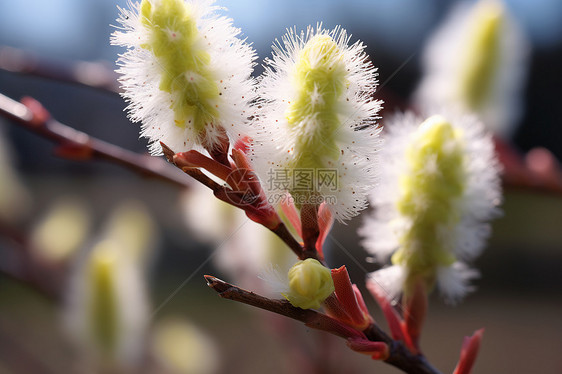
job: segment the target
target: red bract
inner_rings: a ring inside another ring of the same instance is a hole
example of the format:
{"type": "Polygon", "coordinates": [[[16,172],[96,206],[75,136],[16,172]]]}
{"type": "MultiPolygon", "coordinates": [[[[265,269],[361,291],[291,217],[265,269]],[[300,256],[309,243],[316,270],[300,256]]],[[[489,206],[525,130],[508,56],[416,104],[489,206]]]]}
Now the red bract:
{"type": "Polygon", "coordinates": [[[484,329],[479,329],[470,337],[465,337],[462,346],[460,359],[455,369],[453,374],[468,374],[470,373],[476,359],[482,338],[483,338],[484,329]]]}
{"type": "Polygon", "coordinates": [[[234,206],[244,210],[250,219],[270,229],[276,228],[281,222],[274,208],[268,202],[257,177],[251,168],[250,164],[243,152],[237,149],[232,149],[232,156],[233,162],[228,166],[214,159],[208,157],[194,150],[175,154],[172,158],[173,163],[187,173],[198,172],[200,181],[212,189],[217,198],[234,206]],[[203,169],[227,183],[229,186],[223,186],[200,174],[200,169],[203,169]]]}
{"type": "Polygon", "coordinates": [[[419,339],[427,310],[427,305],[428,301],[424,283],[421,280],[415,283],[413,293],[404,299],[405,303],[404,316],[403,316],[407,334],[416,350],[419,351],[419,339]]]}
{"type": "Polygon", "coordinates": [[[292,199],[290,198],[290,194],[286,193],[284,197],[281,200],[280,207],[292,226],[296,231],[298,235],[302,238],[302,233],[301,222],[300,217],[292,199]]]}
{"type": "Polygon", "coordinates": [[[373,359],[378,360],[386,360],[389,356],[389,348],[387,344],[383,342],[375,342],[364,339],[356,338],[351,338],[347,340],[347,346],[354,351],[365,354],[370,355],[373,359]]]}
{"type": "Polygon", "coordinates": [[[339,268],[331,270],[332,276],[334,283],[336,300],[332,299],[326,306],[329,314],[336,318],[338,318],[347,324],[359,330],[364,330],[374,321],[366,308],[362,297],[357,288],[352,285],[349,275],[345,266],[339,268]]]}
{"type": "Polygon", "coordinates": [[[316,242],[316,249],[318,253],[320,258],[323,258],[323,246],[328,234],[330,231],[334,222],[333,216],[326,203],[322,203],[319,208],[318,213],[319,234],[318,238],[316,242]]]}

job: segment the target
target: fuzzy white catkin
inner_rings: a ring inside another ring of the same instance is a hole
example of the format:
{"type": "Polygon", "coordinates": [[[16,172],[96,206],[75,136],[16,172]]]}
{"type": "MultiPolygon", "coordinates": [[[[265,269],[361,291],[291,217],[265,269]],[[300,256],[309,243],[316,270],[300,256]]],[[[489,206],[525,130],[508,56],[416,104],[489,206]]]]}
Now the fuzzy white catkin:
{"type": "Polygon", "coordinates": [[[151,154],[157,155],[162,153],[159,142],[163,142],[176,152],[220,146],[225,131],[231,143],[248,134],[249,103],[255,98],[254,81],[251,75],[256,57],[255,51],[245,40],[240,38],[240,30],[232,26],[232,19],[217,14],[222,8],[214,5],[214,0],[144,0],[140,3],[129,2],[129,9],[122,9],[118,21],[122,26],[111,36],[111,44],[128,48],[118,59],[121,86],[124,91],[123,95],[129,104],[126,109],[132,122],[141,122],[141,136],[149,138],[151,154]],[[181,10],[181,18],[174,11],[158,23],[141,15],[143,5],[156,9],[170,5],[181,10]],[[154,30],[166,30],[170,40],[156,38],[154,30]],[[156,55],[155,50],[164,50],[163,54],[182,57],[165,59],[156,55]],[[204,132],[194,126],[205,115],[204,132]],[[162,89],[165,79],[172,83],[173,89],[167,91],[162,89]],[[194,26],[197,30],[182,34],[180,29],[194,26]],[[181,64],[190,60],[192,67],[190,71],[181,64]],[[186,100],[182,95],[188,95],[190,100],[186,100]]]}
{"type": "Polygon", "coordinates": [[[144,350],[143,342],[146,336],[149,319],[149,307],[144,274],[141,264],[126,249],[122,248],[119,242],[111,239],[105,239],[97,243],[79,260],[69,284],[64,320],[69,336],[80,350],[83,356],[98,363],[107,363],[122,368],[133,368],[141,363],[144,350]]]}
{"type": "MultiPolygon", "coordinates": [[[[463,184],[461,194],[448,203],[452,219],[434,226],[438,242],[449,254],[452,264],[434,269],[435,283],[447,301],[456,302],[472,289],[468,282],[479,274],[467,265],[472,260],[480,254],[490,233],[488,221],[499,215],[499,205],[502,199],[499,176],[499,164],[495,157],[493,143],[490,136],[475,117],[442,111],[442,118],[446,119],[460,138],[457,145],[444,143],[443,147],[461,147],[462,161],[459,166],[463,184]]],[[[380,182],[369,197],[374,210],[365,220],[359,232],[364,239],[362,243],[366,250],[381,264],[386,264],[393,254],[402,247],[405,241],[404,236],[415,225],[419,224],[415,217],[402,214],[398,207],[403,196],[405,176],[411,172],[406,153],[417,140],[419,126],[425,120],[411,113],[396,115],[385,123],[385,146],[381,151],[380,182]]],[[[395,298],[404,290],[406,279],[410,271],[404,263],[393,263],[392,266],[384,268],[370,275],[383,286],[391,298],[395,298]]],[[[435,165],[428,163],[416,173],[431,173],[437,170],[435,165]]],[[[432,200],[423,202],[429,210],[434,209],[432,200]]],[[[418,194],[413,190],[414,195],[425,196],[422,192],[418,194]]]]}
{"type": "Polygon", "coordinates": [[[489,130],[504,138],[508,138],[513,135],[523,110],[523,91],[528,68],[529,44],[518,24],[501,0],[481,0],[470,4],[466,2],[460,2],[453,8],[444,21],[430,37],[425,46],[422,59],[423,67],[423,77],[414,95],[414,103],[425,110],[442,106],[455,106],[477,114],[489,130]],[[461,92],[462,78],[468,64],[483,63],[482,58],[491,58],[495,56],[493,72],[488,80],[481,76],[475,78],[483,81],[479,83],[489,86],[483,94],[487,97],[476,107],[467,103],[461,92]],[[496,44],[492,51],[487,51],[486,57],[477,55],[483,51],[470,50],[471,40],[475,34],[475,27],[486,27],[486,17],[499,17],[499,26],[495,32],[496,44]]]}
{"type": "MultiPolygon", "coordinates": [[[[251,158],[268,196],[273,204],[289,190],[295,200],[299,199],[296,177],[299,170],[317,172],[322,169],[337,173],[337,184],[320,187],[315,191],[328,206],[335,219],[342,221],[350,219],[367,206],[366,195],[375,184],[376,154],[379,144],[379,129],[376,124],[377,114],[381,107],[381,101],[372,99],[377,84],[375,67],[368,61],[362,42],[349,43],[350,39],[345,30],[338,27],[330,31],[318,26],[299,33],[291,28],[284,37],[274,45],[272,58],[266,60],[265,72],[259,83],[260,101],[257,106],[254,123],[254,142],[251,158]],[[280,179],[289,175],[289,180],[280,179]]],[[[295,201],[298,206],[303,201],[295,201]]]]}

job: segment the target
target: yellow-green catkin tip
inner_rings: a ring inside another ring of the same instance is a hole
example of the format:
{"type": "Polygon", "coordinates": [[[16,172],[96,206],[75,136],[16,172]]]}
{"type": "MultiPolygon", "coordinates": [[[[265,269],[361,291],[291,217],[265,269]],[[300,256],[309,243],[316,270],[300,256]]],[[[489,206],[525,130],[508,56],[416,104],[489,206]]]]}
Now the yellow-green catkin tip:
{"type": "Polygon", "coordinates": [[[32,247],[38,256],[46,261],[57,262],[67,260],[76,253],[87,237],[90,223],[90,219],[84,207],[78,202],[70,200],[66,200],[55,204],[55,205],[44,219],[34,230],[31,237],[32,247]]]}
{"type": "Polygon", "coordinates": [[[311,258],[298,262],[292,266],[288,273],[289,283],[289,292],[282,295],[294,306],[304,309],[319,308],[326,298],[334,292],[334,286],[330,270],[324,266],[317,260],[311,258]]]}
{"type": "Polygon", "coordinates": [[[292,81],[297,93],[295,99],[289,103],[287,110],[285,114],[289,125],[289,129],[299,133],[298,139],[293,150],[297,156],[292,167],[299,169],[321,168],[325,167],[323,160],[327,157],[337,161],[340,152],[336,142],[337,131],[341,124],[337,114],[337,104],[344,91],[347,83],[345,66],[342,53],[334,39],[330,35],[321,34],[311,38],[302,50],[295,65],[292,76],[292,81]]]}
{"type": "Polygon", "coordinates": [[[147,261],[150,256],[151,249],[157,235],[155,224],[146,208],[138,202],[131,201],[122,204],[117,208],[113,212],[107,228],[106,239],[117,244],[121,252],[139,263],[143,263],[147,261]]]}
{"type": "Polygon", "coordinates": [[[443,116],[432,116],[422,123],[406,151],[407,173],[400,178],[400,198],[396,204],[401,215],[410,221],[411,225],[400,239],[400,248],[391,258],[393,264],[404,266],[408,274],[407,285],[420,277],[424,279],[429,287],[433,286],[437,267],[450,265],[456,261],[448,242],[444,242],[442,230],[452,230],[460,218],[457,203],[463,192],[465,183],[462,134],[460,130],[455,129],[443,116]]]}
{"type": "Polygon", "coordinates": [[[153,331],[151,342],[153,352],[156,360],[165,368],[167,373],[204,374],[209,374],[218,372],[219,357],[212,341],[195,326],[184,320],[172,317],[168,318],[155,324],[153,331]]]}
{"type": "Polygon", "coordinates": [[[461,86],[460,90],[461,97],[469,108],[473,110],[478,110],[485,102],[489,97],[495,74],[496,74],[499,67],[500,49],[500,33],[504,16],[504,10],[502,5],[499,1],[485,0],[476,5],[469,29],[469,39],[467,43],[463,60],[463,67],[461,73],[461,86]]]}
{"type": "Polygon", "coordinates": [[[150,32],[149,42],[141,46],[153,52],[156,57],[161,68],[160,90],[171,93],[170,107],[174,110],[174,123],[181,128],[188,126],[193,127],[198,134],[202,134],[207,124],[211,124],[218,116],[219,89],[213,78],[213,74],[209,67],[210,63],[210,55],[202,47],[195,18],[189,4],[181,0],[162,0],[154,4],[147,0],[143,0],[140,7],[141,19],[143,24],[150,32]]]}
{"type": "Polygon", "coordinates": [[[89,270],[91,293],[90,303],[91,329],[97,343],[105,354],[111,356],[115,353],[118,337],[118,319],[115,271],[117,259],[113,246],[108,242],[101,242],[94,248],[90,259],[89,270]]]}

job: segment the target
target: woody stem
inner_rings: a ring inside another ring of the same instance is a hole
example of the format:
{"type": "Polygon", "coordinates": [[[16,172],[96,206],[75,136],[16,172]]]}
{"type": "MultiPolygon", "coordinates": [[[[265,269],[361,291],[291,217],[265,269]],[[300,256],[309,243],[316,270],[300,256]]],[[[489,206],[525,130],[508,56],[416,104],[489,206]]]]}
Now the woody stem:
{"type": "Polygon", "coordinates": [[[426,359],[422,354],[414,355],[406,348],[402,342],[393,340],[374,323],[362,333],[337,321],[326,315],[310,309],[303,309],[293,306],[285,300],[269,299],[238,287],[212,276],[205,276],[208,286],[217,292],[223,298],[239,302],[291,318],[300,321],[313,328],[318,328],[335,335],[345,338],[356,336],[366,336],[368,340],[388,343],[390,355],[385,362],[410,374],[441,374],[426,359]]]}
{"type": "Polygon", "coordinates": [[[72,153],[58,152],[61,156],[76,160],[86,161],[94,159],[98,159],[121,165],[144,176],[160,179],[183,188],[188,188],[191,184],[172,168],[167,165],[164,161],[150,156],[141,155],[92,137],[85,133],[76,130],[51,118],[49,113],[34,99],[26,98],[26,105],[13,100],[6,96],[0,94],[0,115],[10,119],[14,123],[54,143],[58,146],[57,150],[65,149],[72,150],[72,153]]]}

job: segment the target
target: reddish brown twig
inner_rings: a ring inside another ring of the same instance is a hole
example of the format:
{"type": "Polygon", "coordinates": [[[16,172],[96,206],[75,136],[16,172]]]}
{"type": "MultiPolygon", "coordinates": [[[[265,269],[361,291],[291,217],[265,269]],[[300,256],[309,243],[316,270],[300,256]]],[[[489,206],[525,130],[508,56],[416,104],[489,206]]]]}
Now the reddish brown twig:
{"type": "Polygon", "coordinates": [[[98,62],[78,61],[72,62],[51,60],[32,53],[11,47],[0,47],[0,69],[15,73],[36,76],[54,81],[80,85],[113,93],[119,92],[119,88],[117,80],[117,74],[114,72],[109,63],[98,62]]]}
{"type": "Polygon", "coordinates": [[[537,193],[544,193],[558,195],[562,195],[562,169],[559,162],[551,152],[543,148],[532,148],[524,157],[509,144],[495,138],[496,153],[503,168],[503,183],[506,189],[527,191],[537,193]]]}
{"type": "Polygon", "coordinates": [[[387,344],[389,348],[389,355],[385,362],[408,373],[417,374],[436,374],[440,372],[431,366],[423,355],[414,355],[400,342],[392,339],[376,325],[372,324],[363,332],[354,329],[326,315],[310,309],[306,310],[292,306],[287,300],[281,300],[269,299],[238,287],[212,276],[207,275],[205,278],[209,287],[216,291],[221,297],[246,304],[294,319],[302,322],[308,327],[322,330],[343,338],[354,341],[358,339],[368,339],[374,342],[381,342],[387,344]]]}
{"type": "MultiPolygon", "coordinates": [[[[0,48],[0,69],[19,74],[32,75],[55,81],[79,85],[114,93],[120,92],[117,80],[118,76],[109,66],[101,62],[76,61],[72,62],[51,60],[20,49],[5,46],[0,48]]],[[[496,139],[496,148],[500,161],[504,168],[503,183],[507,189],[551,194],[562,195],[562,170],[559,163],[549,151],[542,148],[535,148],[523,157],[508,144],[496,139]]],[[[397,98],[391,98],[389,90],[378,92],[379,97],[384,97],[387,104],[397,98]]],[[[386,105],[385,109],[394,107],[397,105],[386,105]]]]}
{"type": "Polygon", "coordinates": [[[0,273],[21,283],[36,291],[50,299],[57,299],[60,297],[61,283],[63,277],[60,271],[50,271],[53,270],[61,270],[50,267],[46,267],[36,261],[33,255],[34,250],[31,246],[25,235],[2,221],[0,221],[0,236],[10,244],[5,249],[5,255],[2,261],[0,261],[0,273]]]}
{"type": "Polygon", "coordinates": [[[160,179],[181,187],[185,188],[190,186],[190,181],[161,159],[149,156],[141,155],[92,137],[85,133],[76,130],[53,119],[45,108],[37,101],[31,98],[24,98],[20,103],[0,94],[0,114],[17,124],[56,144],[55,155],[72,160],[83,161],[98,159],[118,164],[126,168],[134,171],[144,176],[160,179]]]}
{"type": "Polygon", "coordinates": [[[238,287],[212,276],[206,275],[205,278],[209,287],[216,291],[223,298],[244,303],[256,307],[276,313],[299,321],[305,323],[308,327],[324,330],[329,328],[329,332],[333,334],[344,338],[357,337],[364,337],[362,333],[347,326],[328,316],[310,309],[303,309],[292,306],[288,301],[269,299],[238,287]]]}
{"type": "MultiPolygon", "coordinates": [[[[244,210],[249,218],[263,225],[274,233],[302,260],[311,257],[316,258],[316,252],[312,253],[307,252],[288,230],[275,211],[266,201],[260,186],[255,180],[237,179],[242,169],[237,169],[235,165],[227,166],[195,151],[186,152],[177,154],[162,142],[161,144],[164,154],[168,161],[199,182],[212,190],[213,194],[219,199],[233,206],[244,210]],[[240,192],[218,183],[203,173],[200,168],[205,169],[220,178],[231,183],[231,187],[241,187],[240,192]],[[250,198],[246,199],[248,192],[252,192],[250,198]]],[[[248,173],[242,173],[243,177],[248,173]]]]}

